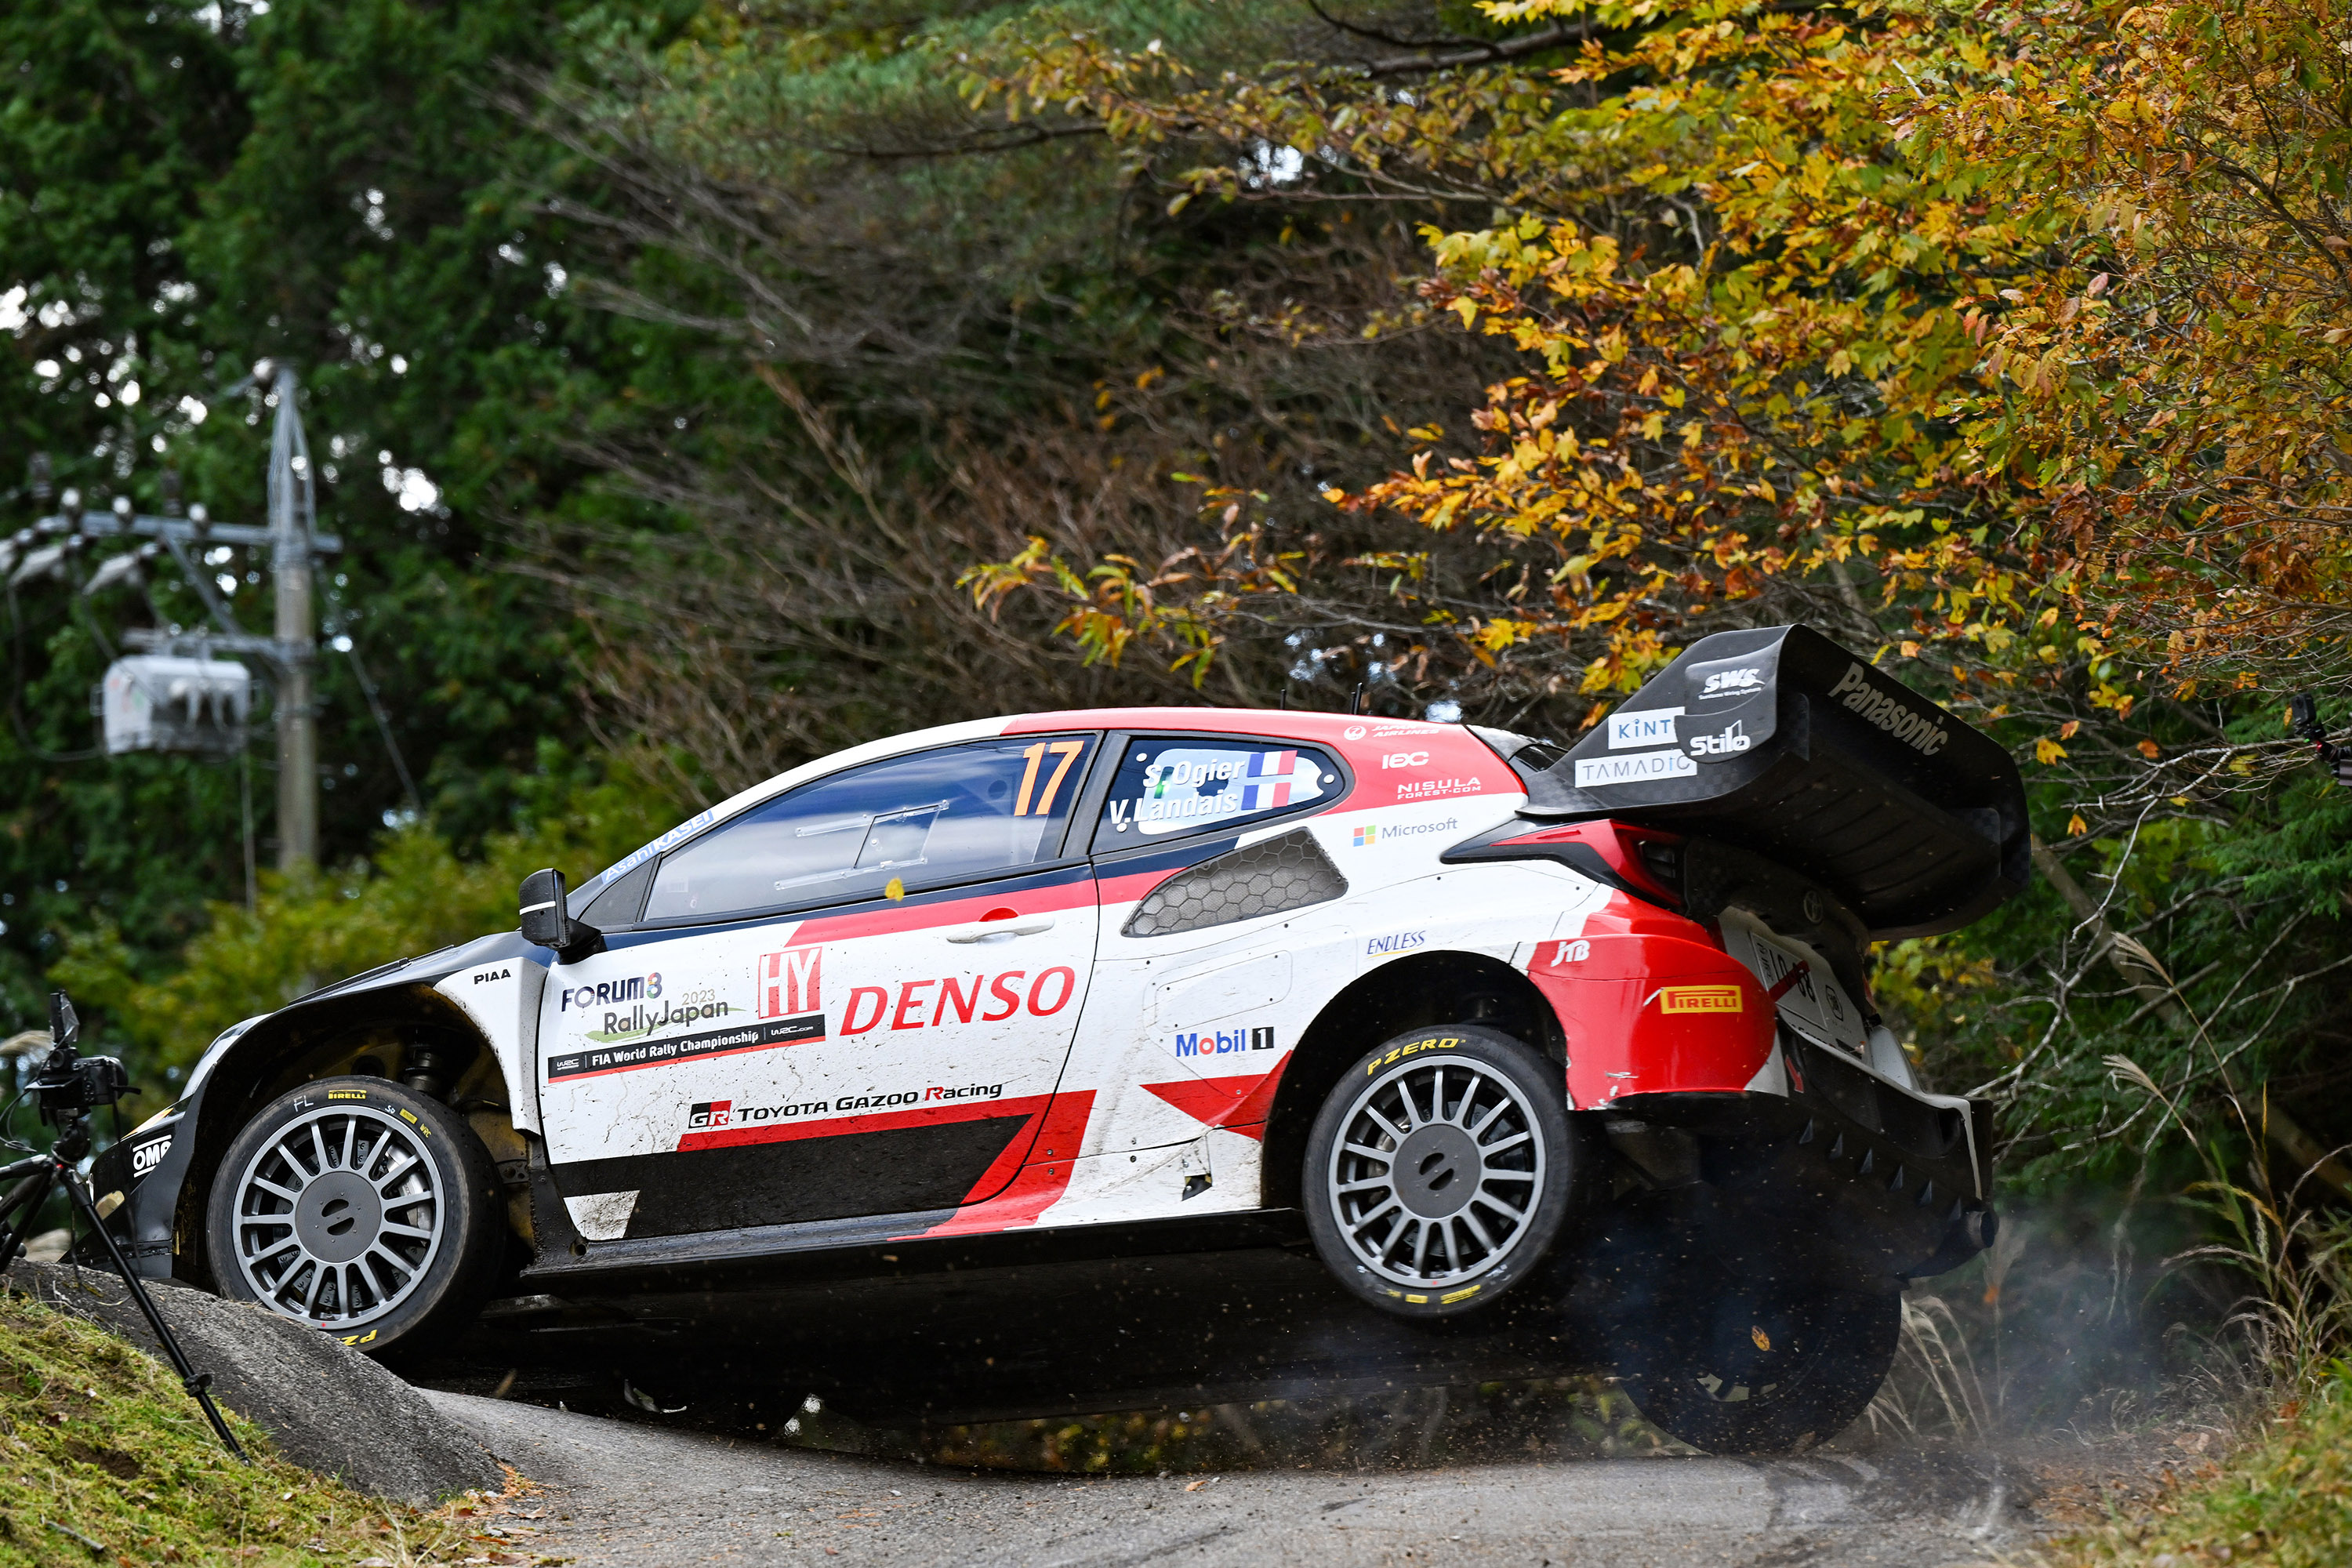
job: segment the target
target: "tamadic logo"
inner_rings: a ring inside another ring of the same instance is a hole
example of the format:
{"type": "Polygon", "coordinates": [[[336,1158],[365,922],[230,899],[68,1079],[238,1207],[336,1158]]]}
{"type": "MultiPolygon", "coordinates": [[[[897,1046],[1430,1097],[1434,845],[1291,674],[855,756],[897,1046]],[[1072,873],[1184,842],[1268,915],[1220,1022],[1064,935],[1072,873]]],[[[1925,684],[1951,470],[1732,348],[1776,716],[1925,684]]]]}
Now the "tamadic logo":
{"type": "Polygon", "coordinates": [[[1178,1058],[1209,1057],[1274,1049],[1275,1031],[1271,1026],[1215,1031],[1177,1031],[1174,1036],[1174,1052],[1178,1058]]]}

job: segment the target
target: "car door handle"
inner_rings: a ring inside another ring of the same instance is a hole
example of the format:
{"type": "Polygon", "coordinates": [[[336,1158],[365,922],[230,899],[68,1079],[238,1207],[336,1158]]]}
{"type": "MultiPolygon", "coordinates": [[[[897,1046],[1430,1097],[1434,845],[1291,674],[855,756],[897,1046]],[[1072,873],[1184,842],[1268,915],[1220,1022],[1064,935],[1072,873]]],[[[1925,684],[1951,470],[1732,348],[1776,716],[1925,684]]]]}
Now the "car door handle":
{"type": "Polygon", "coordinates": [[[1018,936],[1041,933],[1054,929],[1055,921],[1050,917],[1035,917],[1024,920],[983,921],[950,928],[945,933],[947,941],[957,943],[972,943],[992,936],[1018,936]]]}

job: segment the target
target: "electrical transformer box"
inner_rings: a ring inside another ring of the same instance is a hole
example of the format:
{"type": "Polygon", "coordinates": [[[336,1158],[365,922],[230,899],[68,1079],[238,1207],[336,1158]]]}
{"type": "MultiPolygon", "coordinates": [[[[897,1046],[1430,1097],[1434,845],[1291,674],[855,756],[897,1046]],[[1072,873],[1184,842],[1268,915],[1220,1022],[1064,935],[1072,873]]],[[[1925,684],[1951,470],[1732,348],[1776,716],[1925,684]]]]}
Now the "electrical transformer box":
{"type": "Polygon", "coordinates": [[[112,664],[104,677],[100,705],[106,750],[110,755],[134,751],[235,752],[244,747],[251,700],[251,675],[247,667],[235,661],[151,655],[124,657],[112,664]]]}

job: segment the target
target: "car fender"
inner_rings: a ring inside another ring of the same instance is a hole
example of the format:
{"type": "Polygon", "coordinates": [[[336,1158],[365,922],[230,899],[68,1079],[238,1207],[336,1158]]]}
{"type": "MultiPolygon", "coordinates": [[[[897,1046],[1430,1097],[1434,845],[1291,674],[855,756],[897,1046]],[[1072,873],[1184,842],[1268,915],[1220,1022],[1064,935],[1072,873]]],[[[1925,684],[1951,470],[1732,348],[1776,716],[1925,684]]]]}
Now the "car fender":
{"type": "Polygon", "coordinates": [[[524,1031],[523,992],[534,996],[552,954],[508,931],[386,965],[312,993],[275,1012],[243,1020],[216,1037],[197,1062],[179,1100],[102,1153],[92,1168],[93,1189],[100,1197],[121,1193],[108,1219],[142,1275],[209,1283],[199,1241],[203,1205],[222,1152],[268,1095],[289,1059],[352,1024],[390,1016],[465,1029],[495,1057],[519,1125],[527,1107],[535,1125],[536,1103],[528,1072],[518,1073],[536,1038],[524,1031]],[[510,984],[476,983],[472,976],[504,967],[515,973],[510,984]]]}

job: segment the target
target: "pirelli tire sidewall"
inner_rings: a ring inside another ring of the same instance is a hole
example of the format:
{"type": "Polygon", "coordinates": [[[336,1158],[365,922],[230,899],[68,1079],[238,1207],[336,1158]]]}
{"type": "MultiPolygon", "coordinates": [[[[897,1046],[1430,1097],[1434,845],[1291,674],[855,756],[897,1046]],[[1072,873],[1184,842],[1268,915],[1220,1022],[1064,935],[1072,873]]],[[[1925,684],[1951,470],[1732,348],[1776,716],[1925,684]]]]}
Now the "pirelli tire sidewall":
{"type": "Polygon", "coordinates": [[[395,1118],[408,1129],[431,1167],[431,1179],[445,1205],[439,1241],[415,1288],[389,1310],[362,1323],[318,1325],[366,1354],[394,1361],[444,1348],[448,1338],[466,1328],[492,1289],[506,1257],[506,1207],[493,1159],[464,1119],[444,1104],[383,1078],[341,1077],[313,1080],[274,1100],[241,1129],[215,1172],[205,1210],[205,1254],[222,1296],[267,1306],[236,1256],[232,1225],[243,1177],[257,1153],[287,1129],[322,1110],[358,1105],[395,1118]]]}
{"type": "Polygon", "coordinates": [[[1564,1069],[1528,1044],[1496,1029],[1476,1026],[1449,1026],[1412,1031],[1389,1040],[1357,1060],[1329,1090],[1308,1135],[1300,1190],[1310,1236],[1320,1257],[1341,1285],[1381,1310],[1405,1320],[1434,1323],[1486,1310],[1520,1281],[1538,1273],[1557,1245],[1589,1175],[1585,1142],[1568,1116],[1564,1069]],[[1526,1231],[1499,1261],[1438,1288],[1412,1288],[1368,1268],[1343,1237],[1328,1177],[1335,1147],[1367,1083],[1411,1061],[1458,1061],[1509,1080],[1517,1089],[1543,1151],[1543,1172],[1526,1231]]]}

